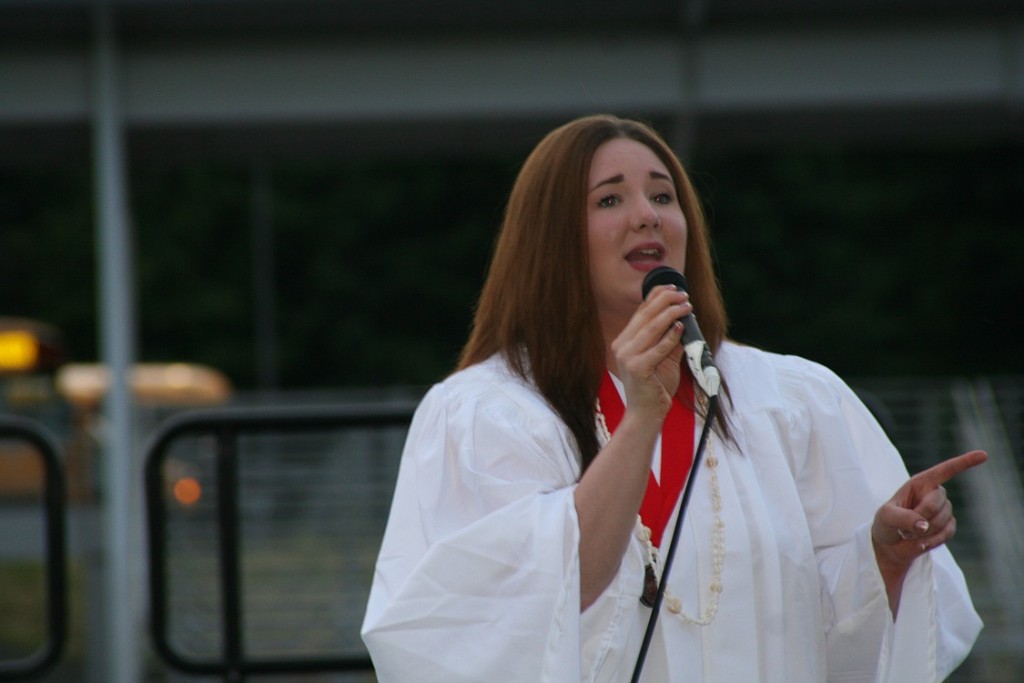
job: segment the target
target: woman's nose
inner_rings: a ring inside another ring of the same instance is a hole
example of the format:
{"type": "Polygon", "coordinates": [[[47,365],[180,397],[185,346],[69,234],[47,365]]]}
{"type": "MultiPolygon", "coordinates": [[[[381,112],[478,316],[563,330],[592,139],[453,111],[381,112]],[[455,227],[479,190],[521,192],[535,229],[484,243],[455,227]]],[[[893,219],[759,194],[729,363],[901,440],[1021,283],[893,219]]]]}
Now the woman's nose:
{"type": "Polygon", "coordinates": [[[633,220],[634,225],[634,229],[638,230],[646,228],[656,229],[660,227],[660,216],[652,202],[645,197],[637,202],[636,209],[633,220]]]}

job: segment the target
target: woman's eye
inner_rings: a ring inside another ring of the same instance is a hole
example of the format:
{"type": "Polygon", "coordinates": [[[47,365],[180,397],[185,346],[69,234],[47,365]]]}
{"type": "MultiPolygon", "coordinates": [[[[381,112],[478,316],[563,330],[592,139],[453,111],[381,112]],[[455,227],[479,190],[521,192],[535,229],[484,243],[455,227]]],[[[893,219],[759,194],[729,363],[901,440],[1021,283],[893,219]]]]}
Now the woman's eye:
{"type": "Polygon", "coordinates": [[[614,206],[618,204],[620,200],[616,195],[609,195],[601,198],[598,202],[598,206],[603,207],[610,207],[614,206]]]}
{"type": "Polygon", "coordinates": [[[673,201],[673,196],[669,193],[668,192],[656,194],[653,198],[653,202],[660,204],[671,204],[673,201]]]}

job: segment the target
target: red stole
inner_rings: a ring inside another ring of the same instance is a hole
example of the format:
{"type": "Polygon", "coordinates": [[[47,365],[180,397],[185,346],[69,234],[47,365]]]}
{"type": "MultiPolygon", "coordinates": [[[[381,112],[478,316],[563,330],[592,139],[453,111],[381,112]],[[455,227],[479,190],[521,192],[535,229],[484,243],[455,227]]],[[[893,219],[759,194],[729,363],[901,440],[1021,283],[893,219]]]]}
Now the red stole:
{"type": "MultiPolygon", "coordinates": [[[[695,418],[693,408],[693,390],[692,383],[684,376],[662,428],[661,441],[661,466],[660,479],[650,472],[646,490],[639,512],[644,525],[651,529],[651,540],[656,547],[660,547],[664,531],[673,513],[693,462],[695,418]]],[[[626,409],[610,375],[606,370],[598,394],[601,410],[610,433],[614,433],[626,409]]]]}

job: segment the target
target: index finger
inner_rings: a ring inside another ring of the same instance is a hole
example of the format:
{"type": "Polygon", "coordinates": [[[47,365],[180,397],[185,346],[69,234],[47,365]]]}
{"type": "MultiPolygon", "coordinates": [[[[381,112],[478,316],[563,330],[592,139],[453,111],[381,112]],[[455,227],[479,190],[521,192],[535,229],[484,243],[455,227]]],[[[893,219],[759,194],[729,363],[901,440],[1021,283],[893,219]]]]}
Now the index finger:
{"type": "Polygon", "coordinates": [[[987,452],[980,450],[975,450],[946,460],[932,467],[917,474],[914,478],[932,487],[936,487],[946,482],[962,472],[985,462],[988,457],[987,452]]]}

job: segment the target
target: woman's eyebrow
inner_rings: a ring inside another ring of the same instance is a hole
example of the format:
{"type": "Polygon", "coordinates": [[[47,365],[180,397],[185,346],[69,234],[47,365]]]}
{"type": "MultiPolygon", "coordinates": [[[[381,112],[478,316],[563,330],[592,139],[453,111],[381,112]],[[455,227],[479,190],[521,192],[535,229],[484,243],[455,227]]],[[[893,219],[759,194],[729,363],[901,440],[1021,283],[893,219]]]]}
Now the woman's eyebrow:
{"type": "MultiPolygon", "coordinates": [[[[592,191],[604,185],[620,183],[624,180],[624,174],[618,174],[598,182],[589,190],[592,191]]],[[[649,178],[670,181],[671,183],[671,176],[656,170],[649,171],[649,178]]]]}
{"type": "Polygon", "coordinates": [[[620,173],[614,176],[608,178],[604,180],[597,182],[594,186],[590,188],[590,192],[604,185],[621,183],[624,179],[624,175],[620,173]]]}

